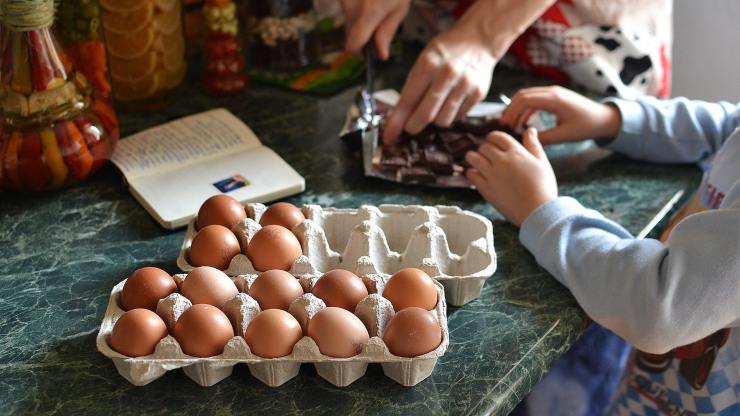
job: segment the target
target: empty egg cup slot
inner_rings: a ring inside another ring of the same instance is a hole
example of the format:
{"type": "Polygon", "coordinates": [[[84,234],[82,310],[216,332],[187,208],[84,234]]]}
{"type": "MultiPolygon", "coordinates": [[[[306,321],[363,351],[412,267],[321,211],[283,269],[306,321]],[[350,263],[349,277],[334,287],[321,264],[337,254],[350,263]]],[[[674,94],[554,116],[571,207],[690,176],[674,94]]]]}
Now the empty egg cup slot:
{"type": "MultiPolygon", "coordinates": [[[[355,270],[362,267],[363,273],[379,273],[392,274],[404,267],[416,267],[422,269],[432,277],[444,282],[449,303],[458,306],[478,297],[484,280],[495,272],[496,262],[491,222],[480,215],[449,206],[406,206],[398,205],[364,206],[354,209],[323,208],[317,205],[306,205],[301,208],[307,219],[292,229],[301,244],[303,253],[288,272],[296,276],[308,273],[321,273],[335,269],[355,270]]],[[[247,204],[247,212],[255,214],[237,226],[235,232],[242,248],[246,247],[251,236],[261,228],[258,222],[266,208],[263,204],[247,204]]],[[[242,274],[257,273],[248,257],[241,253],[233,258],[225,273],[232,276],[242,274]]],[[[194,268],[187,262],[186,254],[195,233],[191,221],[177,265],[184,271],[194,268]]]]}

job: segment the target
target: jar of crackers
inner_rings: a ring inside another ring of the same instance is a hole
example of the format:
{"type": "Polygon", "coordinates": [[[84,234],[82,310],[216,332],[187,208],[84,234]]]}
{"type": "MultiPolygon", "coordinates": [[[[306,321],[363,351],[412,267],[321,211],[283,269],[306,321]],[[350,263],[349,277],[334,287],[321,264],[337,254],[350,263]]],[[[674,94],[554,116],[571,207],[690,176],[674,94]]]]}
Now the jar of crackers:
{"type": "Polygon", "coordinates": [[[181,0],[100,0],[101,15],[109,61],[113,90],[113,96],[119,108],[126,110],[150,110],[162,107],[172,101],[175,91],[185,77],[187,70],[185,59],[185,44],[183,32],[181,0]]]}

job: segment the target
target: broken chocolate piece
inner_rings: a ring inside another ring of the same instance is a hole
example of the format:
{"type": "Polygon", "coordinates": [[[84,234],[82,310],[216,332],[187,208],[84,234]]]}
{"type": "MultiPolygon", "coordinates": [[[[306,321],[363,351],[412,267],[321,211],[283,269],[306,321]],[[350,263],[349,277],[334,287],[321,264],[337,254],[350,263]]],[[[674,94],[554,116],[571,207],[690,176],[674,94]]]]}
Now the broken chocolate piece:
{"type": "Polygon", "coordinates": [[[474,135],[484,137],[493,131],[502,131],[515,137],[516,139],[516,134],[507,127],[501,124],[498,118],[476,117],[465,117],[454,124],[454,129],[463,132],[470,133],[474,135]]]}
{"type": "Polygon", "coordinates": [[[406,149],[401,146],[382,146],[382,153],[384,158],[401,157],[406,156],[406,149]]]}
{"type": "Polygon", "coordinates": [[[455,159],[464,159],[465,154],[469,151],[478,149],[478,144],[474,140],[474,136],[466,134],[459,139],[450,143],[446,143],[445,148],[455,159]]]}
{"type": "Polygon", "coordinates": [[[436,173],[445,175],[449,175],[453,173],[452,163],[453,163],[452,157],[448,154],[435,149],[436,148],[430,146],[426,148],[421,152],[421,156],[418,162],[419,166],[424,166],[429,168],[436,173]]]}
{"type": "Polygon", "coordinates": [[[382,150],[379,165],[383,171],[394,172],[401,168],[409,165],[406,148],[398,146],[390,146],[382,148],[382,150]]]}
{"type": "Polygon", "coordinates": [[[382,158],[380,164],[381,169],[385,171],[394,172],[401,168],[408,166],[408,161],[406,158],[399,156],[387,158],[382,158]]]}
{"type": "Polygon", "coordinates": [[[421,142],[429,143],[434,141],[437,135],[436,129],[434,125],[430,125],[426,127],[426,128],[416,135],[412,137],[414,137],[421,142]]]}
{"type": "Polygon", "coordinates": [[[412,183],[427,184],[436,182],[436,177],[430,169],[424,167],[415,166],[411,167],[406,167],[402,168],[397,171],[397,180],[401,182],[412,183]]]}
{"type": "Polygon", "coordinates": [[[438,133],[438,137],[440,142],[444,144],[454,142],[463,138],[467,133],[459,132],[451,130],[443,130],[438,133]]]}

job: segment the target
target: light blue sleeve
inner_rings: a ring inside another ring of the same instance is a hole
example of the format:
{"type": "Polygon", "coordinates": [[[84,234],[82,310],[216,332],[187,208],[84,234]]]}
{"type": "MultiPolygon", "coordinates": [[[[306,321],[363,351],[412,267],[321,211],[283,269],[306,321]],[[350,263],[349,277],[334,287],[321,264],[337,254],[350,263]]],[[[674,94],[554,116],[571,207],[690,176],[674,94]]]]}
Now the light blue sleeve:
{"type": "Polygon", "coordinates": [[[619,135],[606,147],[635,159],[663,163],[699,163],[716,154],[723,142],[736,128],[740,127],[740,106],[725,102],[711,103],[680,98],[665,100],[660,100],[653,97],[646,97],[635,100],[625,100],[610,98],[602,101],[618,108],[622,118],[622,125],[619,135]]]}
{"type": "Polygon", "coordinates": [[[597,322],[613,331],[641,350],[653,353],[662,353],[700,339],[722,328],[738,326],[740,317],[740,180],[738,180],[719,209],[689,216],[675,227],[666,245],[653,239],[636,240],[623,228],[595,211],[585,208],[572,198],[562,197],[541,206],[526,219],[520,230],[520,240],[536,258],[537,262],[570,290],[586,313],[597,322]]]}

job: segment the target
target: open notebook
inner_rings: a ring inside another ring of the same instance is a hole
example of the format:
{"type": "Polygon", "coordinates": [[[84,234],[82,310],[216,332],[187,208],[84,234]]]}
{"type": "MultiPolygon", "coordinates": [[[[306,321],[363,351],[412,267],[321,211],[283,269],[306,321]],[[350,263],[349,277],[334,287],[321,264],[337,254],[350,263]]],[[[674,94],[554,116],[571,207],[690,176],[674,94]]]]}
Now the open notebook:
{"type": "Polygon", "coordinates": [[[203,201],[209,197],[221,193],[226,193],[241,202],[266,202],[301,192],[305,189],[305,181],[297,172],[272,150],[264,146],[250,129],[240,120],[226,109],[216,109],[185,117],[135,134],[120,141],[111,161],[122,171],[134,196],[163,227],[171,229],[185,225],[194,217],[203,201]]]}

